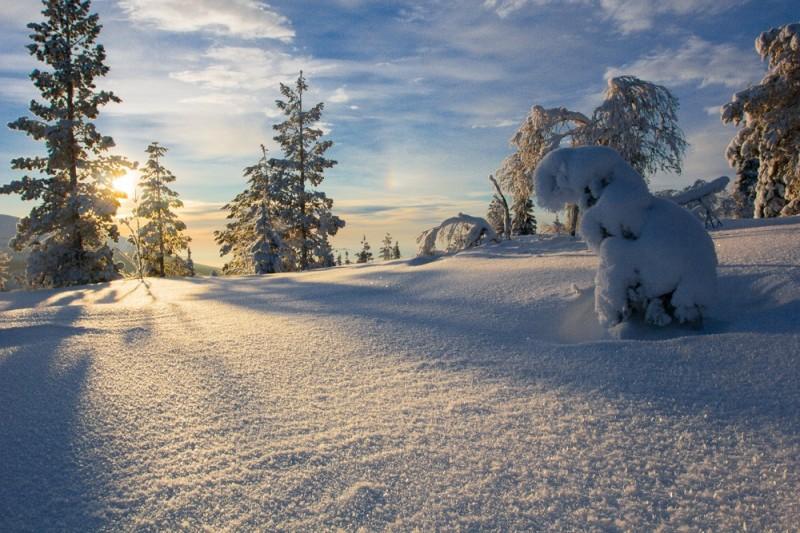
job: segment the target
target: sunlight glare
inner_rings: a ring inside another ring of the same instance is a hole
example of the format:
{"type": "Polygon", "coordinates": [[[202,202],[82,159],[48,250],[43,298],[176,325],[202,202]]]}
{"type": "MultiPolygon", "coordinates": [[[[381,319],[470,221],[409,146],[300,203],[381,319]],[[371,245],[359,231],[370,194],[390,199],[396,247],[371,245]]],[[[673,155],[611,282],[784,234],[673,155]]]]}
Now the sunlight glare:
{"type": "Polygon", "coordinates": [[[113,188],[120,192],[124,193],[127,197],[128,200],[132,200],[139,177],[138,171],[134,170],[128,170],[125,174],[115,179],[112,184],[113,188]]]}

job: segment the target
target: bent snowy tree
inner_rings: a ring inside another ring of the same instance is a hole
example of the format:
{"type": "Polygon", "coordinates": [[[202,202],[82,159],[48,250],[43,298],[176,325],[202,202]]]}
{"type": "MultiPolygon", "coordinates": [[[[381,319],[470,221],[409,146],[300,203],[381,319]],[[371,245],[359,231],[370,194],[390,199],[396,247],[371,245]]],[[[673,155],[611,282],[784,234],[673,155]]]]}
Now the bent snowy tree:
{"type": "Polygon", "coordinates": [[[593,251],[600,256],[600,264],[596,275],[595,308],[601,323],[610,327],[637,316],[652,324],[662,326],[674,322],[699,324],[715,296],[717,259],[711,239],[700,222],[694,215],[673,202],[652,196],[642,176],[613,149],[605,147],[561,148],[548,154],[536,168],[534,179],[540,205],[552,211],[558,211],[564,203],[576,203],[584,213],[579,232],[593,251]]]}
{"type": "Polygon", "coordinates": [[[438,253],[453,253],[470,248],[489,241],[499,241],[497,234],[490,223],[482,218],[459,213],[458,216],[447,219],[438,226],[426,230],[417,238],[418,250],[418,256],[429,256],[438,253]]]}

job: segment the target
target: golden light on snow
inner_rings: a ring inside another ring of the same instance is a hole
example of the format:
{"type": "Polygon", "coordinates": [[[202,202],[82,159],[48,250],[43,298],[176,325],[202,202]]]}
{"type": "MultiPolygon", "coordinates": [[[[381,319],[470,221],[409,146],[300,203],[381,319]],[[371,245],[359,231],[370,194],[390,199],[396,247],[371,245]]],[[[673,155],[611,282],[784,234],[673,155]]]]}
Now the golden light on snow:
{"type": "Polygon", "coordinates": [[[129,200],[133,198],[135,190],[139,177],[138,171],[134,170],[128,170],[126,173],[113,181],[112,185],[116,190],[125,194],[129,200]]]}

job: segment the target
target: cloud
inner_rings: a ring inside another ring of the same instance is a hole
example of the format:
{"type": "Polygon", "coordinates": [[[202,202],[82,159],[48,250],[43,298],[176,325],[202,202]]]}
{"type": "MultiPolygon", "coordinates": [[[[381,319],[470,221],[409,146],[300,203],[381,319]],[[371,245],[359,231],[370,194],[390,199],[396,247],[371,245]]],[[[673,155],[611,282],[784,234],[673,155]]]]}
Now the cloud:
{"type": "Polygon", "coordinates": [[[221,35],[228,35],[247,39],[266,38],[289,42],[294,38],[294,32],[288,20],[273,10],[267,5],[255,0],[122,0],[119,5],[132,21],[150,25],[162,30],[182,33],[203,31],[221,35]]]}
{"type": "MultiPolygon", "coordinates": [[[[567,3],[584,4],[593,5],[600,10],[602,16],[615,22],[621,32],[626,33],[648,30],[654,27],[658,18],[665,15],[681,16],[696,15],[714,15],[743,4],[748,0],[677,0],[671,1],[653,0],[567,0],[567,3]]],[[[552,0],[484,0],[484,6],[496,12],[499,17],[504,18],[517,11],[529,5],[540,6],[559,3],[552,0]]]]}
{"type": "Polygon", "coordinates": [[[764,70],[755,53],[741,49],[729,44],[714,44],[694,36],[688,39],[683,46],[677,49],[667,49],[648,55],[621,67],[608,68],[606,78],[626,74],[633,75],[653,82],[671,85],[697,84],[701,87],[712,85],[721,85],[732,88],[743,88],[757,81],[763,74],[764,70]]]}

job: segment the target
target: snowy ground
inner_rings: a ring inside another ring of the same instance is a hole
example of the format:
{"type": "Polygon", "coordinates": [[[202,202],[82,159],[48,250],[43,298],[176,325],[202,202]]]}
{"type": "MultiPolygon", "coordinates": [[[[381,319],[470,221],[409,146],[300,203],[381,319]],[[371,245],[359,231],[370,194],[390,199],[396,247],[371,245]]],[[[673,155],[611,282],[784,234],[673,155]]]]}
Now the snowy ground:
{"type": "Polygon", "coordinates": [[[0,530],[95,529],[358,529],[471,529],[734,530],[793,530],[800,519],[800,222],[797,218],[770,225],[749,224],[713,233],[720,261],[721,301],[703,332],[675,328],[656,334],[632,327],[613,338],[595,325],[591,288],[596,259],[569,238],[517,241],[422,264],[406,261],[266,278],[124,281],[87,289],[0,294],[0,530]]]}

